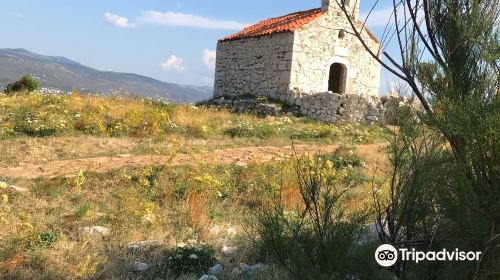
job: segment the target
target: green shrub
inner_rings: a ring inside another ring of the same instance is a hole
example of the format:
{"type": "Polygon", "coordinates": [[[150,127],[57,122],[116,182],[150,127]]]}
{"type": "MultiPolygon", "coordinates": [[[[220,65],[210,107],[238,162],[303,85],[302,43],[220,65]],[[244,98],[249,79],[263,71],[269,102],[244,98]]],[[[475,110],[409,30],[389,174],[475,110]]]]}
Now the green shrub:
{"type": "Polygon", "coordinates": [[[380,279],[372,256],[373,252],[358,243],[365,221],[364,216],[355,214],[346,215],[342,207],[342,202],[346,193],[353,185],[345,179],[347,175],[346,170],[342,171],[335,169],[331,161],[322,157],[304,157],[296,160],[296,181],[301,198],[301,205],[294,208],[286,208],[280,192],[274,201],[259,211],[256,226],[262,253],[283,266],[296,279],[348,279],[352,277],[363,279],[380,279]]]}
{"type": "Polygon", "coordinates": [[[24,108],[18,112],[18,114],[14,116],[15,127],[14,128],[16,132],[30,136],[39,137],[44,137],[58,135],[68,130],[68,116],[63,112],[61,112],[55,108],[24,108]]]}
{"type": "Polygon", "coordinates": [[[252,123],[248,121],[238,121],[233,127],[229,128],[224,131],[224,135],[241,138],[248,137],[255,137],[263,139],[269,138],[276,135],[276,129],[270,124],[262,123],[260,122],[256,123],[252,123]]]}
{"type": "Polygon", "coordinates": [[[327,138],[335,136],[335,134],[331,127],[327,126],[321,126],[317,128],[309,128],[297,130],[295,131],[290,134],[290,138],[296,140],[310,140],[327,138]]]}
{"type": "Polygon", "coordinates": [[[362,166],[365,163],[353,152],[356,150],[356,146],[350,146],[342,145],[333,153],[323,155],[319,155],[332,162],[334,167],[337,169],[349,168],[362,166]]]}
{"type": "Polygon", "coordinates": [[[90,210],[91,206],[91,204],[89,203],[85,203],[81,205],[75,210],[74,216],[75,214],[75,218],[80,219],[86,216],[90,210]]]}
{"type": "Polygon", "coordinates": [[[39,245],[45,248],[46,248],[50,247],[53,243],[57,241],[59,237],[59,233],[52,231],[48,231],[46,232],[41,232],[37,234],[37,240],[39,245]]]}
{"type": "MultiPolygon", "coordinates": [[[[406,247],[414,247],[421,250],[441,250],[445,248],[452,252],[456,248],[466,251],[482,251],[481,262],[452,263],[428,262],[424,264],[408,262],[399,262],[390,269],[401,279],[420,279],[422,274],[431,279],[456,279],[456,275],[461,275],[461,279],[498,279],[499,275],[500,243],[492,230],[498,220],[498,210],[493,210],[488,214],[488,207],[499,210],[499,201],[498,196],[475,193],[471,182],[464,171],[464,167],[454,159],[454,154],[447,144],[445,138],[433,128],[424,123],[418,115],[407,108],[403,108],[397,112],[399,133],[395,134],[388,149],[390,168],[387,175],[387,180],[380,184],[374,194],[374,204],[380,228],[388,228],[378,233],[382,243],[391,243],[406,247]]],[[[487,150],[490,144],[494,148],[496,121],[484,119],[481,125],[471,123],[460,125],[460,132],[474,140],[474,149],[487,150]],[[482,129],[482,124],[489,132],[483,131],[480,136],[473,134],[482,129]]],[[[478,115],[491,113],[484,109],[476,111],[478,115]]],[[[469,112],[461,116],[468,119],[474,112],[469,112]]],[[[489,186],[485,183],[480,186],[487,191],[489,186]]],[[[455,122],[459,120],[457,116],[451,119],[455,122]]],[[[457,107],[455,113],[463,113],[457,107]]],[[[496,187],[498,191],[498,180],[495,180],[496,187]]],[[[483,160],[484,167],[488,161],[483,160]]]]}
{"type": "Polygon", "coordinates": [[[164,262],[165,266],[163,270],[171,275],[195,274],[197,275],[201,274],[216,263],[216,260],[214,256],[214,250],[208,246],[202,245],[195,246],[188,245],[180,247],[177,247],[172,250],[166,252],[164,256],[165,260],[164,262]]]}
{"type": "Polygon", "coordinates": [[[31,92],[35,91],[39,89],[39,82],[30,75],[24,75],[18,80],[12,83],[7,84],[5,87],[4,92],[7,94],[15,93],[20,92],[31,92]]]}

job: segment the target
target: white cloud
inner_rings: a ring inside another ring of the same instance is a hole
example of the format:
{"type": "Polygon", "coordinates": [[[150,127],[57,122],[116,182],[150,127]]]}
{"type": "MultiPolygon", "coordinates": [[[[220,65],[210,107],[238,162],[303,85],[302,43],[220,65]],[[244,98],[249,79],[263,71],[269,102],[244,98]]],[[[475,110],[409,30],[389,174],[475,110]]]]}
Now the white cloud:
{"type": "MultiPolygon", "coordinates": [[[[391,25],[392,24],[395,18],[391,17],[393,10],[392,6],[391,8],[387,8],[383,9],[375,10],[371,12],[366,23],[367,26],[372,28],[377,27],[385,27],[389,21],[391,25]]],[[[364,22],[368,14],[367,12],[362,12],[361,14],[360,12],[359,21],[364,22]]]]}
{"type": "Polygon", "coordinates": [[[206,66],[207,67],[212,70],[215,70],[216,56],[216,51],[212,51],[207,49],[204,49],[202,58],[203,62],[206,66]]]}
{"type": "Polygon", "coordinates": [[[148,11],[143,13],[141,21],[145,23],[165,26],[178,27],[190,27],[206,29],[214,29],[235,30],[242,29],[249,25],[247,24],[234,21],[228,21],[212,19],[201,16],[181,13],[169,12],[148,11]]]}
{"type": "Polygon", "coordinates": [[[105,20],[117,27],[124,28],[132,28],[136,27],[136,24],[129,22],[129,20],[127,18],[114,14],[107,12],[104,16],[105,20]]]}
{"type": "Polygon", "coordinates": [[[161,68],[164,70],[173,70],[178,72],[182,72],[186,69],[185,68],[183,65],[183,59],[175,55],[171,55],[169,58],[162,63],[161,68]]]}

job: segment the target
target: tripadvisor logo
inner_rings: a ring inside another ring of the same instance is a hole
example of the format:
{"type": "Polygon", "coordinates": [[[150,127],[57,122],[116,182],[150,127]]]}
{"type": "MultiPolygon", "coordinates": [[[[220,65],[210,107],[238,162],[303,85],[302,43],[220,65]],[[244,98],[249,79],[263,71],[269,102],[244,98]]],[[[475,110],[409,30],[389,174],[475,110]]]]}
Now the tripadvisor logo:
{"type": "Polygon", "coordinates": [[[379,246],[375,252],[375,259],[380,266],[387,267],[393,266],[398,260],[405,261],[411,261],[417,263],[421,261],[479,261],[482,252],[475,252],[471,251],[467,252],[456,249],[452,251],[445,249],[438,251],[427,251],[429,252],[417,251],[414,247],[413,249],[403,248],[396,249],[395,247],[389,244],[386,244],[379,246]]]}

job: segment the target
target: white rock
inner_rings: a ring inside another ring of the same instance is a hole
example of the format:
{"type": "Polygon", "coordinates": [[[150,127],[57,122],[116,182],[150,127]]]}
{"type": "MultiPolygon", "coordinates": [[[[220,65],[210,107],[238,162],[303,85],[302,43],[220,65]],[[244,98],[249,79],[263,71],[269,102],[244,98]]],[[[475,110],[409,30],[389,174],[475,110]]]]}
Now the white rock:
{"type": "Polygon", "coordinates": [[[142,262],[136,261],[134,263],[134,272],[144,272],[148,270],[149,268],[148,264],[142,262]]]}
{"type": "Polygon", "coordinates": [[[21,192],[26,192],[29,190],[25,188],[12,185],[8,185],[7,183],[3,182],[0,181],[0,189],[5,189],[10,188],[14,190],[14,191],[21,192]]]}
{"type": "Polygon", "coordinates": [[[143,216],[142,215],[141,222],[142,222],[146,224],[151,223],[153,223],[154,217],[152,214],[148,214],[143,216]]]}
{"type": "Polygon", "coordinates": [[[198,279],[201,280],[218,280],[218,278],[214,276],[210,275],[204,275],[200,278],[198,279]]]}
{"type": "Polygon", "coordinates": [[[151,240],[147,241],[141,241],[128,245],[128,249],[132,251],[134,251],[142,249],[145,247],[155,245],[160,244],[163,242],[160,240],[151,240]]]}
{"type": "Polygon", "coordinates": [[[233,227],[228,227],[226,230],[227,234],[231,236],[235,236],[237,234],[237,230],[233,227]]]}
{"type": "Polygon", "coordinates": [[[259,272],[267,270],[267,265],[260,263],[250,266],[250,271],[251,269],[252,274],[258,272],[259,272]]]}
{"type": "Polygon", "coordinates": [[[235,255],[237,252],[238,248],[236,247],[232,247],[224,245],[221,250],[224,255],[228,256],[235,255]]]}
{"type": "Polygon", "coordinates": [[[90,227],[86,227],[83,229],[83,233],[89,235],[100,235],[105,236],[110,234],[111,230],[109,228],[101,226],[92,226],[90,227]]]}
{"type": "Polygon", "coordinates": [[[250,277],[251,275],[251,267],[248,265],[244,263],[242,263],[238,266],[238,270],[241,272],[239,273],[245,277],[250,277]]]}
{"type": "Polygon", "coordinates": [[[365,226],[362,232],[359,243],[361,245],[377,241],[379,240],[379,232],[385,232],[385,234],[388,234],[388,225],[384,222],[386,221],[382,221],[382,222],[384,229],[382,229],[382,228],[378,222],[376,222],[366,225],[365,226]]]}
{"type": "Polygon", "coordinates": [[[216,225],[212,227],[209,231],[211,235],[217,235],[221,232],[221,228],[217,225],[216,225]]]}
{"type": "Polygon", "coordinates": [[[210,275],[221,278],[223,276],[224,272],[223,268],[221,264],[216,264],[216,265],[212,267],[208,270],[207,274],[210,275]]]}

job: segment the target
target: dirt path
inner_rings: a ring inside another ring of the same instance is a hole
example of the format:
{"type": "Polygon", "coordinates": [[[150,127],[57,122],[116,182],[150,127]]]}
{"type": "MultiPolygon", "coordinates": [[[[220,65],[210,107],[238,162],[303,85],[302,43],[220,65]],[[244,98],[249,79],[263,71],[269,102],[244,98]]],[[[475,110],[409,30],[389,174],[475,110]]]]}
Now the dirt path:
{"type": "MultiPolygon", "coordinates": [[[[155,164],[163,164],[169,162],[172,166],[188,165],[211,162],[209,163],[229,164],[233,163],[243,165],[253,161],[260,162],[265,162],[283,158],[292,155],[293,151],[292,147],[267,147],[258,147],[238,148],[222,150],[217,150],[207,153],[196,155],[178,154],[172,158],[167,156],[138,156],[124,155],[117,157],[108,157],[88,158],[72,160],[55,161],[42,164],[28,164],[16,167],[0,168],[0,176],[11,177],[31,178],[42,177],[52,177],[77,174],[81,170],[95,172],[105,172],[112,169],[121,168],[128,166],[145,166],[155,164]]],[[[319,146],[296,145],[295,150],[298,154],[309,153],[326,153],[335,151],[337,145],[319,146]]],[[[383,145],[379,144],[371,145],[360,145],[357,150],[363,152],[371,151],[376,152],[383,145]]]]}

